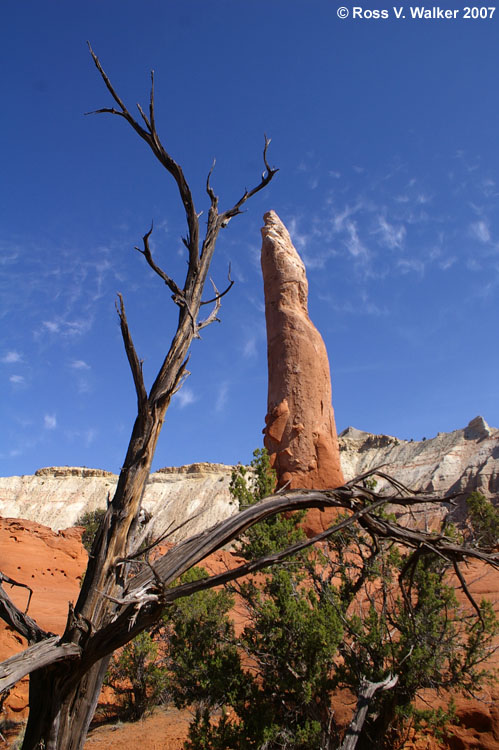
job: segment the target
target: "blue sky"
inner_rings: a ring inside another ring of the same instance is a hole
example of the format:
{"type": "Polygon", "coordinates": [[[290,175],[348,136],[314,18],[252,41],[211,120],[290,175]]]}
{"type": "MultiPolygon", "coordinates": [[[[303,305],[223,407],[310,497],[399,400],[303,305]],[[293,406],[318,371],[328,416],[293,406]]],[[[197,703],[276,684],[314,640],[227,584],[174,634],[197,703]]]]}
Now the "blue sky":
{"type": "Polygon", "coordinates": [[[203,186],[214,156],[217,160],[212,182],[224,209],[259,179],[264,132],[272,138],[268,161],[281,169],[275,179],[221,235],[211,275],[222,289],[230,261],[236,286],[223,301],[220,325],[209,326],[193,347],[188,380],[169,410],[154,467],[199,461],[244,462],[261,443],[267,392],[265,321],[259,255],[262,214],[272,207],[286,224],[308,268],[311,317],[323,335],[330,355],[336,424],[416,440],[461,427],[478,414],[499,427],[498,371],[499,199],[499,43],[499,17],[485,20],[395,20],[391,6],[370,3],[364,7],[390,8],[389,20],[339,20],[334,0],[174,0],[63,0],[3,0],[0,10],[1,128],[0,281],[1,475],[27,474],[45,465],[85,465],[119,471],[135,415],[135,393],[121,341],[114,303],[117,291],[124,295],[131,329],[150,384],[173,334],[177,312],[164,288],[134,249],[154,218],[153,252],[172,277],[181,279],[186,260],[181,241],[185,219],[172,181],[122,119],[83,113],[111,104],[85,45],[88,38],[119,93],[132,109],[138,100],[147,106],[150,68],[156,71],[156,121],[165,146],[183,167],[199,210],[208,208],[203,186]]]}

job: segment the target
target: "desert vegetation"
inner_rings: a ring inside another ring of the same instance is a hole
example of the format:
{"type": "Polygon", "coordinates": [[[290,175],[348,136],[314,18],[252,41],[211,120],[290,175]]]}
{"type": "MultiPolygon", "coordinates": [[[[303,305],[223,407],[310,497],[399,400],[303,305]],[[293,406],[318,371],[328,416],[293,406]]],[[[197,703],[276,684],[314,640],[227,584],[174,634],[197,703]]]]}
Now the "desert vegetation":
{"type": "MultiPolygon", "coordinates": [[[[190,747],[351,748],[381,741],[409,715],[413,716],[412,699],[420,687],[451,685],[457,674],[465,689],[484,679],[479,670],[495,628],[489,606],[473,601],[459,564],[471,558],[498,566],[497,554],[458,537],[449,526],[436,533],[407,528],[385,512],[386,504],[405,509],[421,502],[422,497],[377,471],[335,489],[274,492],[264,456],[256,467],[256,490],[245,489],[241,474],[234,477],[234,489],[242,509],[227,520],[172,547],[158,559],[137,560],[161,540],[144,545],[140,522],[141,503],[158,439],[171,400],[186,378],[189,349],[201,330],[217,320],[222,298],[233,287],[230,278],[224,292],[215,288],[203,298],[218,235],[256,193],[266,188],[277,172],[268,162],[269,139],[265,138],[263,154],[264,170],[256,185],[223,211],[208,174],[205,186],[208,206],[204,236],[189,185],[181,168],[163,145],[156,128],[153,76],[148,111],[139,107],[140,120],[135,119],[113,86],[93,50],[89,51],[114,105],[96,110],[125,121],[139,136],[176,184],[185,215],[188,261],[184,280],[174,281],[153,256],[149,241],[154,227],[147,228],[138,251],[166,288],[179,311],[171,342],[152,384],[147,388],[121,294],[116,303],[121,332],[137,398],[137,413],[117,486],[94,536],[78,601],[70,605],[63,635],[47,632],[0,587],[0,617],[28,643],[25,650],[0,664],[0,692],[30,675],[30,710],[22,750],[81,750],[105,679],[116,682],[115,666],[142,672],[143,682],[128,692],[129,709],[139,715],[157,686],[153,652],[156,647],[146,632],[162,621],[167,634],[168,690],[178,705],[197,703],[198,708],[191,732],[190,747]],[[358,710],[341,738],[330,709],[330,695],[339,685],[347,685],[358,698],[358,710]],[[303,538],[296,514],[310,508],[337,508],[340,514],[332,526],[311,538],[303,538]],[[209,554],[238,539],[241,562],[232,569],[209,576],[195,569],[209,554]],[[457,624],[450,614],[452,600],[443,573],[448,567],[455,573],[475,612],[457,624]],[[231,595],[246,603],[249,625],[237,636],[227,617],[231,595]],[[191,616],[197,612],[206,625],[196,631],[206,655],[199,661],[200,645],[186,639],[193,636],[191,616]],[[390,489],[380,494],[371,483],[376,474],[384,477],[390,489]],[[416,661],[425,666],[419,682],[414,678],[416,661]],[[456,656],[449,646],[459,641],[464,656],[456,656]],[[231,582],[233,593],[211,591],[231,582]],[[111,655],[122,647],[121,655],[108,670],[111,655]],[[205,318],[199,317],[204,304],[212,307],[205,318]]],[[[29,586],[0,574],[0,583],[29,586]]],[[[437,504],[442,498],[433,495],[424,499],[437,504]]]]}
{"type": "MultiPolygon", "coordinates": [[[[392,540],[378,540],[359,527],[347,526],[328,540],[288,558],[287,562],[256,576],[248,576],[220,590],[200,592],[172,604],[156,632],[156,643],[150,642],[150,659],[160,646],[161,656],[157,663],[164,677],[168,698],[179,708],[191,707],[194,711],[185,750],[222,750],[226,748],[287,748],[294,750],[401,747],[415,729],[441,736],[455,712],[452,699],[444,710],[425,701],[425,689],[446,697],[449,690],[471,697],[495,678],[485,663],[493,649],[499,626],[490,603],[484,600],[472,607],[458,602],[449,561],[429,550],[405,551],[392,540]],[[344,688],[357,697],[358,707],[347,730],[335,713],[335,695],[344,688]],[[233,619],[234,607],[245,624],[237,629],[233,619]]],[[[248,562],[304,539],[300,524],[304,510],[290,515],[276,515],[249,529],[234,551],[248,562]]],[[[232,476],[231,491],[242,507],[256,503],[272,492],[276,482],[265,451],[256,451],[250,471],[241,466],[232,476]]],[[[463,533],[480,539],[482,515],[486,514],[490,525],[499,519],[499,513],[483,496],[472,498],[464,532],[445,520],[441,531],[457,540],[463,533]]],[[[113,674],[132,687],[140,671],[124,658],[125,651],[113,660],[113,674]]],[[[184,583],[202,580],[209,574],[200,567],[183,575],[184,583]]],[[[148,691],[153,702],[154,684],[152,680],[148,691]]]]}

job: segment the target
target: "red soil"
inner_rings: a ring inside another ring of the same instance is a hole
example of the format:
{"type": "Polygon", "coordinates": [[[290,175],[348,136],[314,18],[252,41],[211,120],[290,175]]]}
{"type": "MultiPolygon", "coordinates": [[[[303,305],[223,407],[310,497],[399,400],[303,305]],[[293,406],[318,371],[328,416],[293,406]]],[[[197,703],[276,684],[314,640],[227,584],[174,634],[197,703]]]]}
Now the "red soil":
{"type": "MultiPolygon", "coordinates": [[[[69,601],[76,602],[81,578],[88,556],[80,542],[80,529],[68,529],[58,534],[36,523],[17,519],[0,519],[0,571],[21,583],[27,583],[34,591],[28,613],[44,628],[57,633],[64,631],[69,601]]],[[[104,725],[92,730],[85,745],[86,750],[119,750],[139,746],[152,750],[180,750],[186,737],[191,714],[187,711],[180,712],[169,708],[165,710],[159,709],[150,717],[136,724],[104,725]]],[[[476,700],[468,701],[455,695],[460,723],[450,728],[449,739],[441,745],[432,737],[420,737],[407,743],[406,750],[434,750],[445,747],[455,750],[499,750],[499,688],[497,684],[483,696],[485,702],[476,700]]],[[[496,602],[499,598],[499,572],[474,563],[467,572],[471,590],[479,598],[484,596],[496,602]]],[[[8,740],[14,737],[27,714],[27,680],[23,680],[12,690],[5,707],[3,717],[16,726],[4,734],[8,740]]],[[[23,639],[0,621],[0,661],[25,647],[23,639]]],[[[202,564],[212,572],[219,572],[238,563],[230,552],[221,550],[202,564]]],[[[24,610],[28,597],[26,589],[6,586],[6,590],[18,606],[24,610]]],[[[353,706],[352,698],[344,692],[338,699],[337,711],[347,721],[353,706]]],[[[236,607],[236,620],[240,628],[244,620],[244,610],[236,607]]],[[[495,666],[499,666],[499,657],[496,653],[492,660],[495,666]]],[[[10,746],[0,740],[0,748],[10,746]]]]}

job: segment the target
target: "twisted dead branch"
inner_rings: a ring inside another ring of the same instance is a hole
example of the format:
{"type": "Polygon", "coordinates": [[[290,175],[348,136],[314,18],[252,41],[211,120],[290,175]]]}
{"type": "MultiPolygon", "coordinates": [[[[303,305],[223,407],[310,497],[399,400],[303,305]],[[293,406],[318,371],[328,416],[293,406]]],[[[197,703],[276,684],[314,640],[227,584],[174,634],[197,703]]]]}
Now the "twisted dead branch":
{"type": "MultiPolygon", "coordinates": [[[[391,540],[407,548],[427,550],[443,556],[459,570],[459,562],[476,559],[499,569],[499,555],[460,545],[444,535],[409,529],[386,519],[379,513],[386,504],[408,506],[422,502],[422,494],[412,492],[386,475],[382,475],[395,490],[392,494],[380,495],[362,485],[364,478],[380,473],[372,472],[333,490],[293,490],[267,498],[205,531],[186,540],[168,551],[151,566],[145,567],[130,580],[119,597],[100,593],[115,605],[112,621],[97,630],[90,624],[90,634],[83,654],[71,650],[71,658],[93,663],[120,647],[156,621],[171,602],[199,591],[218,586],[279,563],[300,551],[330,537],[357,522],[378,540],[391,540]],[[350,515],[314,537],[299,542],[280,551],[214,575],[184,584],[175,584],[181,575],[217,550],[236,539],[254,524],[278,513],[310,508],[336,508],[350,515]]],[[[29,651],[10,660],[8,673],[0,674],[0,691],[12,687],[22,671],[24,675],[38,668],[41,660],[47,666],[52,651],[55,660],[60,660],[63,639],[54,639],[44,652],[29,651]]],[[[424,502],[434,504],[448,502],[448,498],[440,496],[424,496],[424,502]]]]}

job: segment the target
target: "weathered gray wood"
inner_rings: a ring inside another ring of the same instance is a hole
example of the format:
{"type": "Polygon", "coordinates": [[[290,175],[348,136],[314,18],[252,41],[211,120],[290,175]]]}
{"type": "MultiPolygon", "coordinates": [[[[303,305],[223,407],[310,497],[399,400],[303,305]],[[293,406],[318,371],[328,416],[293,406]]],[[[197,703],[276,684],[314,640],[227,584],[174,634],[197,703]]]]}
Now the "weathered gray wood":
{"type": "Polygon", "coordinates": [[[68,643],[61,643],[60,636],[53,636],[29,647],[19,654],[15,655],[0,663],[0,692],[8,690],[24,677],[33,671],[61,661],[67,661],[79,658],[82,650],[74,644],[68,643]]]}
{"type": "MultiPolygon", "coordinates": [[[[89,44],[92,58],[117,107],[96,110],[122,117],[147,144],[154,155],[175,181],[184,208],[188,231],[184,243],[188,249],[189,261],[183,283],[176,283],[160,266],[152,255],[149,244],[152,228],[143,236],[143,254],[146,261],[172,293],[172,299],[179,309],[178,322],[171,344],[149,392],[144,382],[141,361],[137,354],[127,320],[123,298],[119,295],[117,307],[122,336],[137,395],[137,414],[115,493],[95,540],[82,586],[74,611],[70,611],[63,641],[80,649],[82,655],[76,668],[69,671],[57,661],[50,641],[47,647],[55,662],[39,663],[38,655],[29,657],[34,672],[30,687],[30,712],[22,750],[31,750],[42,745],[49,750],[80,750],[84,742],[89,713],[93,708],[102,680],[103,667],[93,654],[87,655],[87,645],[93,636],[114,621],[116,609],[126,587],[129,564],[115,564],[136,550],[138,516],[156,445],[171,398],[181,385],[185,376],[189,349],[194,338],[199,338],[199,330],[217,319],[221,296],[215,289],[212,311],[205,320],[198,321],[203,293],[219,232],[238,214],[246,201],[269,184],[277,171],[269,166],[267,159],[269,139],[265,138],[263,157],[265,169],[254,189],[245,190],[241,198],[229,209],[219,212],[218,199],[210,185],[209,175],[206,184],[209,206],[206,232],[201,244],[199,220],[191,191],[180,166],[165,149],[157,133],[154,112],[154,79],[152,75],[148,115],[139,107],[144,126],[135,120],[115,90],[89,44]]],[[[20,632],[33,640],[45,639],[46,634],[15,608],[8,598],[0,602],[0,614],[20,632]]]]}
{"type": "Polygon", "coordinates": [[[355,750],[361,731],[366,719],[370,703],[377,691],[384,690],[388,690],[394,687],[398,681],[398,675],[394,676],[390,674],[382,681],[375,683],[365,680],[362,681],[359,689],[356,710],[352,719],[345,733],[339,750],[355,750]]]}

